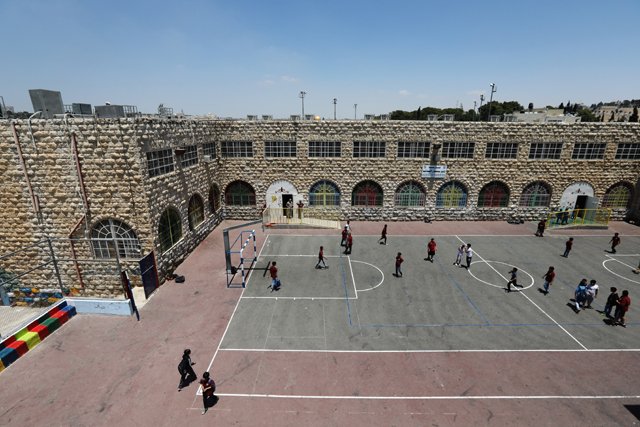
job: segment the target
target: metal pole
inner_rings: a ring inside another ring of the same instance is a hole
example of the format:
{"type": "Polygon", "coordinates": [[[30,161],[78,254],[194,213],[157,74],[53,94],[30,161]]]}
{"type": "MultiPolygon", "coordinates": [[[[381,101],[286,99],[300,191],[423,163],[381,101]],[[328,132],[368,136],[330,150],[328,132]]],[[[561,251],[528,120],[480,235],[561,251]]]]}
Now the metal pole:
{"type": "MultiPolygon", "coordinates": [[[[480,100],[479,115],[480,113],[480,111],[483,104],[483,102],[485,98],[483,94],[481,94],[480,96],[480,100]]],[[[481,120],[481,116],[480,115],[480,120],[481,120]]]]}
{"type": "Polygon", "coordinates": [[[58,282],[60,289],[60,290],[64,295],[63,285],[61,280],[60,273],[58,267],[57,262],[54,251],[52,246],[50,237],[46,236],[46,238],[51,255],[51,257],[58,282]]]}
{"type": "Polygon", "coordinates": [[[477,116],[477,112],[476,107],[477,103],[478,102],[474,101],[474,121],[476,120],[477,116]]]}
{"type": "Polygon", "coordinates": [[[357,120],[357,104],[354,104],[354,120],[357,120]]]}
{"type": "Polygon", "coordinates": [[[336,120],[336,110],[337,98],[333,98],[334,110],[334,120],[336,120]]]}
{"type": "Polygon", "coordinates": [[[304,91],[300,91],[299,96],[301,98],[302,110],[302,114],[301,119],[303,120],[305,119],[304,108],[304,98],[306,94],[306,92],[304,91]]]}
{"type": "Polygon", "coordinates": [[[491,88],[491,93],[490,97],[489,108],[488,121],[491,121],[491,109],[493,93],[497,92],[496,91],[496,87],[495,83],[492,83],[490,84],[491,88]]]}

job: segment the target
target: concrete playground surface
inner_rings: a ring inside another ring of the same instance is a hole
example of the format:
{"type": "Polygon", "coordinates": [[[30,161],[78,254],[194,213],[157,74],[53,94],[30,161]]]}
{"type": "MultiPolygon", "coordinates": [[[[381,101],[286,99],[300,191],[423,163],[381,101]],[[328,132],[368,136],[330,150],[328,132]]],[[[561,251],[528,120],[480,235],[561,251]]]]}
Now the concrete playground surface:
{"type": "Polygon", "coordinates": [[[625,223],[613,223],[608,230],[555,230],[535,238],[535,224],[512,225],[501,222],[390,223],[387,246],[377,243],[383,223],[353,222],[353,253],[343,254],[338,230],[282,229],[256,232],[259,256],[245,288],[226,288],[222,228],[241,223],[229,220],[213,231],[175,272],[186,276],[185,284],[165,283],[141,310],[141,319],[80,315],[0,374],[0,425],[211,425],[550,425],[640,425],[640,385],[634,380],[640,376],[640,324],[635,306],[640,289],[640,277],[632,272],[640,259],[640,229],[625,223]],[[197,374],[209,369],[217,384],[218,401],[202,416],[202,397],[195,383],[179,392],[177,366],[184,348],[191,348],[197,374]],[[610,326],[601,311],[611,286],[629,290],[632,300],[626,328],[610,326]],[[576,313],[571,306],[574,289],[581,278],[596,279],[601,289],[591,308],[576,313]],[[463,241],[476,250],[469,269],[453,266],[456,249],[463,241]],[[276,260],[283,288],[271,293],[266,266],[276,260]],[[552,264],[558,274],[548,296],[540,292],[543,275],[552,264]],[[519,271],[517,292],[506,293],[507,273],[515,266],[519,271]],[[427,240],[433,236],[439,247],[433,263],[425,260],[427,240]],[[615,254],[606,252],[613,231],[621,233],[622,243],[615,254]],[[315,269],[318,249],[322,244],[329,268],[315,269]],[[568,235],[575,238],[574,248],[568,258],[561,257],[568,235]],[[394,258],[401,251],[403,277],[395,277],[394,258]]]}

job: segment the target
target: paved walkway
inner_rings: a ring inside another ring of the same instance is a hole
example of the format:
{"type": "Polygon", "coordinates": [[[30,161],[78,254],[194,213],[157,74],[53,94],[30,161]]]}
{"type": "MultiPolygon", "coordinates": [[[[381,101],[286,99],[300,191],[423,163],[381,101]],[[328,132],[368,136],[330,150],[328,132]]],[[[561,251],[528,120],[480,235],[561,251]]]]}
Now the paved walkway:
{"type": "MultiPolygon", "coordinates": [[[[213,231],[176,271],[187,278],[184,284],[168,282],[157,291],[141,310],[141,319],[98,316],[78,316],[6,370],[0,376],[0,425],[142,426],[211,425],[347,425],[425,425],[506,425],[579,425],[630,424],[634,419],[622,404],[640,404],[640,399],[612,403],[606,400],[575,401],[535,400],[384,400],[380,401],[313,399],[224,398],[203,417],[200,413],[195,383],[179,393],[177,366],[184,348],[190,347],[198,376],[207,367],[223,335],[242,290],[225,288],[222,228],[240,223],[227,221],[213,231]]],[[[389,222],[389,239],[396,235],[443,235],[447,234],[482,235],[529,235],[535,232],[535,224],[510,225],[504,222],[453,222],[423,223],[389,222]]],[[[640,235],[640,228],[623,223],[615,223],[607,230],[560,231],[549,234],[576,235],[610,235],[617,231],[624,235],[640,235]]],[[[602,363],[617,363],[612,368],[612,375],[618,375],[621,382],[633,381],[625,376],[625,363],[640,364],[638,353],[627,354],[618,362],[616,353],[602,363]]],[[[354,234],[379,234],[383,223],[353,222],[354,234]]],[[[272,231],[287,234],[327,234],[322,230],[288,230],[272,231]]],[[[463,372],[482,378],[482,371],[474,367],[463,372]]],[[[519,381],[519,373],[505,370],[511,381],[519,381]]],[[[599,381],[589,377],[589,366],[585,366],[585,381],[599,381]]],[[[265,237],[260,232],[258,248],[265,237]]],[[[438,357],[444,365],[448,357],[438,357]]],[[[519,363],[513,358],[506,365],[519,363]]],[[[392,375],[384,381],[394,381],[392,375]]]]}

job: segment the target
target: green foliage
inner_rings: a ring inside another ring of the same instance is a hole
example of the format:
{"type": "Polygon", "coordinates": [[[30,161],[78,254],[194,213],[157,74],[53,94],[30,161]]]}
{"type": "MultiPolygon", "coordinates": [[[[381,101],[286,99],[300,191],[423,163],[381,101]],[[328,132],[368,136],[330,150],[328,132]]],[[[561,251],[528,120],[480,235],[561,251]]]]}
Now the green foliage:
{"type": "Polygon", "coordinates": [[[636,106],[635,105],[633,109],[633,113],[629,118],[629,122],[639,122],[638,107],[636,106]]]}
{"type": "Polygon", "coordinates": [[[596,122],[600,121],[590,109],[586,108],[578,108],[575,114],[580,117],[582,122],[596,122]]]}

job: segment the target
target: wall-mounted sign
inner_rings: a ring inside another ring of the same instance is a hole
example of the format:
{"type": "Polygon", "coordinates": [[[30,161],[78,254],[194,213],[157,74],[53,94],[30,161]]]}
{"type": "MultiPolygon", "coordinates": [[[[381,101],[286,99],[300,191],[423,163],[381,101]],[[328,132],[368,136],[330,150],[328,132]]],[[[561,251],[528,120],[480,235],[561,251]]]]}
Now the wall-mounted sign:
{"type": "Polygon", "coordinates": [[[429,178],[444,179],[447,171],[447,166],[445,165],[437,166],[439,165],[424,165],[422,169],[422,178],[429,178]]]}

